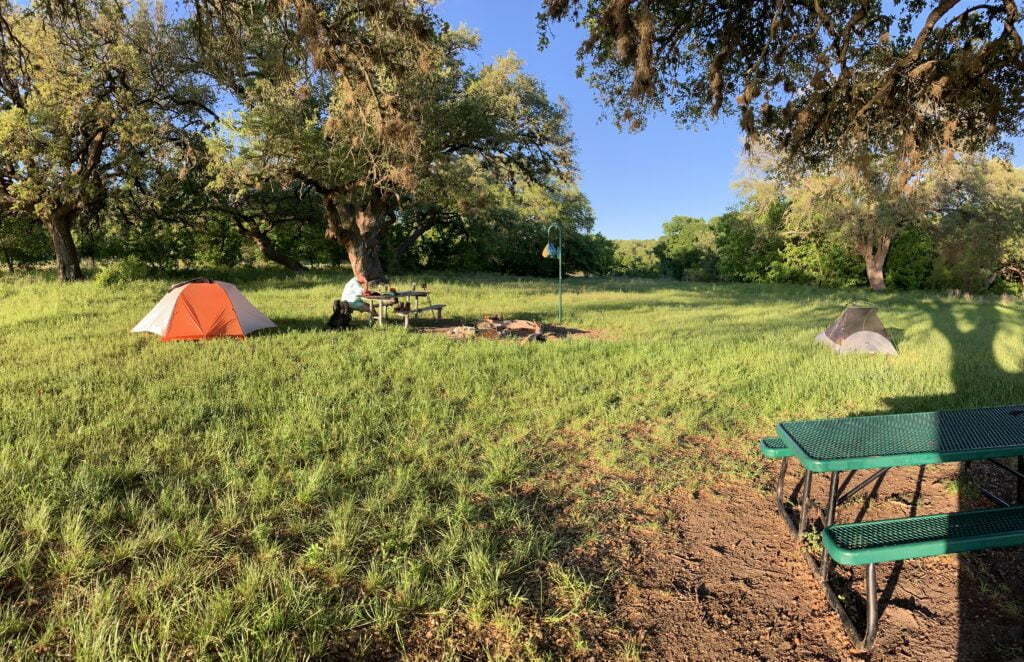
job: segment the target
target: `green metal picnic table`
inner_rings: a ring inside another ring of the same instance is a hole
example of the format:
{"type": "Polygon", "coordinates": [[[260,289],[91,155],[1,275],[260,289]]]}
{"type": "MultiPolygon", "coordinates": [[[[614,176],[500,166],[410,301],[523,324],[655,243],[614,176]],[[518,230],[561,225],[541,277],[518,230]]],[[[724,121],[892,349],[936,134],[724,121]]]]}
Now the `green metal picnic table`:
{"type": "MultiPolygon", "coordinates": [[[[881,415],[788,422],[777,424],[778,438],[805,469],[801,502],[801,517],[793,532],[802,536],[806,522],[806,505],[814,473],[831,473],[831,482],[826,510],[826,526],[831,525],[835,507],[883,476],[887,469],[896,467],[987,460],[1018,477],[1018,501],[1024,504],[1024,404],[980,409],[881,415]],[[874,468],[876,472],[843,494],[837,494],[840,472],[850,472],[874,468]],[[993,460],[1017,456],[1019,466],[1015,469],[993,460]]],[[[782,506],[782,492],[788,457],[783,457],[777,495],[782,506]]],[[[985,496],[1005,506],[1006,502],[983,490],[985,496]]]]}
{"type": "MultiPolygon", "coordinates": [[[[865,416],[779,423],[776,427],[778,439],[763,440],[761,449],[767,457],[781,458],[782,462],[776,489],[777,507],[795,537],[802,538],[807,529],[811,487],[815,473],[827,473],[830,477],[827,501],[822,510],[824,528],[833,527],[837,506],[882,478],[890,468],[956,462],[988,461],[1017,478],[1017,504],[1024,504],[1024,404],[979,409],[865,416]],[[799,516],[795,519],[786,505],[785,482],[790,457],[796,458],[804,470],[799,487],[799,516]],[[843,486],[851,484],[855,472],[874,469],[872,474],[841,493],[839,488],[842,472],[849,472],[843,486]],[[996,459],[1018,457],[1016,469],[996,459]]],[[[859,636],[844,606],[826,581],[832,563],[827,546],[836,554],[833,538],[827,537],[819,560],[807,555],[813,569],[825,584],[828,600],[837,611],[851,636],[867,647],[871,644],[877,622],[876,590],[873,561],[869,567],[867,578],[869,600],[865,636],[859,636]]],[[[905,530],[909,519],[872,523],[875,535],[885,536],[887,531],[905,530]]],[[[1010,503],[983,488],[980,493],[1000,506],[1009,507],[1010,503]]],[[[928,527],[927,518],[917,518],[914,525],[928,527]]],[[[957,515],[964,523],[971,513],[957,515]]],[[[927,548],[927,536],[922,536],[923,549],[927,548]]],[[[985,521],[996,521],[989,515],[985,521]]]]}

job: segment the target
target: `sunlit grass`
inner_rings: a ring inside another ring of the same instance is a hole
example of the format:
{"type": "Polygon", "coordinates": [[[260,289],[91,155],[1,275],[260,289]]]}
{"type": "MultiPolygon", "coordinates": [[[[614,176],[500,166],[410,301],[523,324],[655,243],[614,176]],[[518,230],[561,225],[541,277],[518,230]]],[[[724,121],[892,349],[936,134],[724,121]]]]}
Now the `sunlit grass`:
{"type": "MultiPolygon", "coordinates": [[[[531,619],[557,624],[584,610],[600,609],[593,580],[560,561],[565,547],[597,534],[597,519],[622,498],[644,500],[655,492],[717,479],[761,480],[763,467],[754,443],[783,419],[1023,402],[1024,315],[1017,304],[953,301],[922,293],[872,295],[899,343],[900,357],[837,356],[811,342],[844,304],[865,294],[796,287],[589,280],[567,282],[566,325],[598,332],[596,336],[539,344],[482,341],[456,342],[440,336],[363,328],[340,334],[322,328],[345,277],[339,272],[291,276],[269,271],[225,275],[283,329],[244,340],[170,344],[128,333],[171,282],[153,281],[104,288],[91,282],[63,286],[39,275],[0,278],[0,485],[0,651],[5,657],[72,656],[81,658],[290,657],[368,655],[383,649],[401,652],[415,620],[429,616],[442,628],[493,628],[516,640],[531,619]]],[[[552,321],[558,306],[553,281],[436,275],[427,279],[449,315],[473,320],[490,313],[552,321]]],[[[525,638],[521,654],[541,654],[525,638]]]]}

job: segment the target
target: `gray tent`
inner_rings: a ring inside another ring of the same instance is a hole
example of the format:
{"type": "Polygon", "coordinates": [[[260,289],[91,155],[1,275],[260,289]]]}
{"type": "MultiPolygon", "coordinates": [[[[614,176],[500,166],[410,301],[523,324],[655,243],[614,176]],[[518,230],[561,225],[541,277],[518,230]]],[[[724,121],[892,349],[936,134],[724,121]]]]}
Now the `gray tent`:
{"type": "Polygon", "coordinates": [[[897,351],[877,314],[877,309],[872,307],[848,306],[844,312],[815,339],[840,353],[858,352],[896,355],[897,351]]]}

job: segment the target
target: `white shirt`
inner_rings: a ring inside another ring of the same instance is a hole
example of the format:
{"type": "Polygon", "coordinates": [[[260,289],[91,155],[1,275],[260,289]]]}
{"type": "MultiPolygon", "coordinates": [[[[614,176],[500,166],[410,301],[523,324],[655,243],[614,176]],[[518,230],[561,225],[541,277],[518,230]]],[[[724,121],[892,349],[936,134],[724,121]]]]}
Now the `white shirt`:
{"type": "Polygon", "coordinates": [[[363,285],[354,277],[346,283],[343,289],[341,300],[350,303],[355,303],[360,301],[360,298],[363,292],[363,285]]]}

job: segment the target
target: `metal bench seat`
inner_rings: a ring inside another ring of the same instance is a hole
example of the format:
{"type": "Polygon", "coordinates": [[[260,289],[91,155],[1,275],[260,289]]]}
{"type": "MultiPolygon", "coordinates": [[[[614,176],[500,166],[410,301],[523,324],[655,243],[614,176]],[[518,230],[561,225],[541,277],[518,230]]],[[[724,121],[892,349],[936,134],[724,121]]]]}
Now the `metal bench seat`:
{"type": "Polygon", "coordinates": [[[432,304],[434,305],[429,305],[410,310],[405,312],[414,314],[416,313],[432,311],[438,311],[442,310],[445,306],[445,304],[432,304]]]}
{"type": "MultiPolygon", "coordinates": [[[[863,635],[855,634],[855,643],[865,651],[872,647],[877,631],[879,610],[876,571],[877,563],[1013,546],[1024,544],[1024,505],[985,510],[833,525],[822,530],[822,543],[825,551],[835,562],[849,566],[865,566],[866,606],[863,635]]],[[[838,611],[848,630],[854,633],[855,629],[844,605],[828,591],[829,602],[838,611]]],[[[824,576],[827,580],[828,564],[824,563],[824,576]]]]}
{"type": "Polygon", "coordinates": [[[833,525],[822,531],[822,542],[832,559],[843,565],[861,565],[1012,546],[1024,545],[1024,505],[975,511],[833,525]]]}
{"type": "Polygon", "coordinates": [[[401,310],[395,311],[396,316],[403,318],[404,325],[407,329],[409,326],[410,319],[417,316],[421,313],[434,312],[437,320],[441,319],[442,312],[446,304],[434,304],[407,310],[401,310]]]}
{"type": "Polygon", "coordinates": [[[761,452],[766,458],[775,459],[789,457],[793,455],[793,451],[784,443],[782,439],[774,437],[760,439],[760,448],[761,452]]]}

